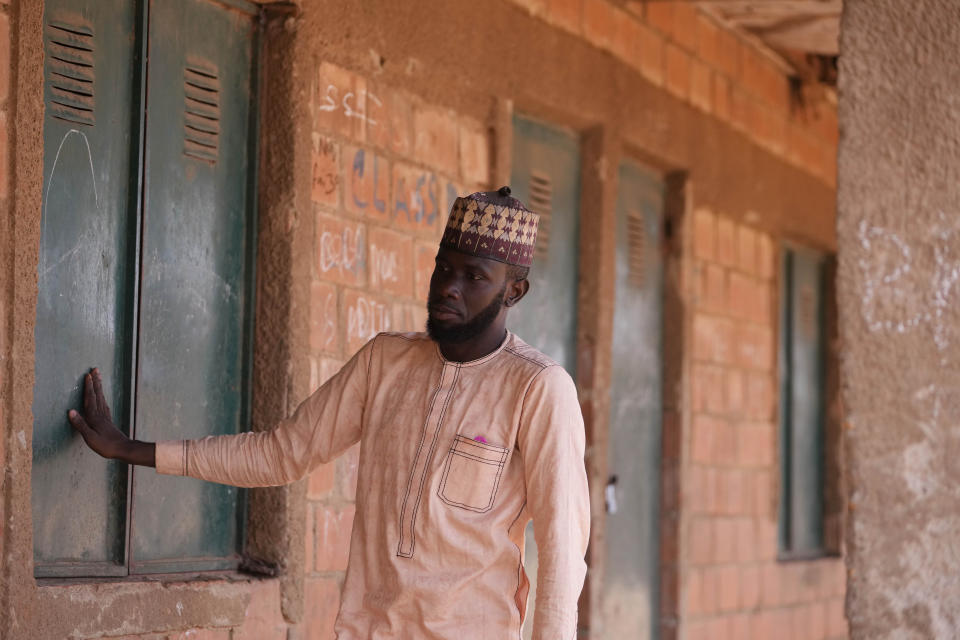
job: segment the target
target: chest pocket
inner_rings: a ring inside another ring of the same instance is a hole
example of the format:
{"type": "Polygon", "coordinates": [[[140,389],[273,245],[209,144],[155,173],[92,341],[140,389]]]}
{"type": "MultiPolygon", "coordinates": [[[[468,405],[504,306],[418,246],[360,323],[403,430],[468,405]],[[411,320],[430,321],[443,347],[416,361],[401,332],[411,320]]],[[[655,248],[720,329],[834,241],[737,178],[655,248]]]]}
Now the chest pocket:
{"type": "Polygon", "coordinates": [[[441,499],[447,504],[482,513],[488,511],[492,508],[509,449],[479,442],[457,435],[447,457],[438,492],[441,499]]]}

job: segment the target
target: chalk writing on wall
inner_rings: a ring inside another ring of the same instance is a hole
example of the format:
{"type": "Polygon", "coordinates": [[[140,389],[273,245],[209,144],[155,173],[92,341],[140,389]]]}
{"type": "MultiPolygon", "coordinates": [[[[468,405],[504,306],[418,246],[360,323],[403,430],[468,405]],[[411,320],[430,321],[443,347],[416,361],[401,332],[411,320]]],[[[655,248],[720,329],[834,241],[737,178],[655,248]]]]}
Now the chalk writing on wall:
{"type": "Polygon", "coordinates": [[[370,255],[371,281],[374,286],[378,283],[398,282],[399,278],[399,271],[398,267],[399,259],[396,251],[375,245],[371,245],[370,250],[370,255]]]}
{"type": "Polygon", "coordinates": [[[378,123],[373,114],[383,106],[382,101],[371,92],[364,90],[358,92],[344,91],[333,84],[328,84],[323,94],[322,102],[318,107],[319,111],[334,112],[342,109],[342,113],[347,117],[361,120],[372,126],[376,126],[378,123]]]}
{"type": "Polygon", "coordinates": [[[341,277],[341,281],[352,282],[360,279],[365,263],[365,256],[364,227],[344,225],[339,228],[322,229],[319,238],[319,269],[323,275],[337,274],[341,277]]]}
{"type": "Polygon", "coordinates": [[[960,259],[954,248],[960,240],[960,220],[941,211],[935,223],[924,228],[917,237],[907,241],[895,230],[869,224],[865,219],[858,226],[858,239],[862,250],[858,263],[863,279],[862,317],[870,331],[905,334],[922,327],[929,328],[937,349],[942,352],[949,346],[951,333],[956,331],[950,322],[944,322],[944,315],[959,303],[957,296],[960,279],[960,259]],[[924,247],[924,255],[918,258],[911,247],[924,247]],[[932,255],[933,263],[928,263],[932,255]]]}
{"type": "Polygon", "coordinates": [[[388,305],[365,295],[356,294],[348,296],[347,321],[347,330],[348,348],[351,353],[357,350],[368,340],[380,332],[390,330],[390,310],[388,305]]]}

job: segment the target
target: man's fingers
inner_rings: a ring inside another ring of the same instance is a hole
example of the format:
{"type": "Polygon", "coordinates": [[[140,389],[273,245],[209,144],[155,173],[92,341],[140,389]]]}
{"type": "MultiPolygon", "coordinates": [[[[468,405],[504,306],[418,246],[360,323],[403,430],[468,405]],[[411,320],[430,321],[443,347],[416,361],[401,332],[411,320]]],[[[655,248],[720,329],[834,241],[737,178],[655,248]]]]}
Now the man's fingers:
{"type": "Polygon", "coordinates": [[[68,413],[68,420],[73,428],[81,434],[83,434],[91,429],[79,412],[71,409],[68,413]]]}
{"type": "Polygon", "coordinates": [[[98,410],[104,415],[109,417],[110,413],[108,405],[102,389],[102,379],[98,368],[94,368],[92,374],[95,396],[98,410]]]}
{"type": "Polygon", "coordinates": [[[97,410],[97,404],[93,384],[93,380],[91,374],[87,373],[84,378],[84,409],[86,413],[89,413],[97,410]]]}

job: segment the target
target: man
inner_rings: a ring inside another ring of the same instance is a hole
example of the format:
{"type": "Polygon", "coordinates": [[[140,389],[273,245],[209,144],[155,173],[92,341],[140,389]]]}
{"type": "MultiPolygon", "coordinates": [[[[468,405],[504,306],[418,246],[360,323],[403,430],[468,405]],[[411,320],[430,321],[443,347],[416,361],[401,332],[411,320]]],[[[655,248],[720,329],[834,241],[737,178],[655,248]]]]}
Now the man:
{"type": "Polygon", "coordinates": [[[96,369],[85,381],[85,416],[71,410],[69,421],[98,454],[130,463],[153,466],[161,473],[183,475],[244,487],[292,483],[360,441],[357,500],[348,565],[336,627],[338,640],[401,639],[519,639],[529,586],[522,566],[525,524],[533,517],[539,556],[538,587],[533,637],[539,640],[572,640],[576,635],[576,603],[583,583],[589,524],[589,499],[583,459],[585,435],[574,384],[564,369],[505,329],[507,311],[525,296],[539,218],[503,189],[456,199],[439,248],[429,290],[427,333],[381,333],[365,345],[343,368],[271,431],[153,444],[130,440],[113,426],[96,369]]]}

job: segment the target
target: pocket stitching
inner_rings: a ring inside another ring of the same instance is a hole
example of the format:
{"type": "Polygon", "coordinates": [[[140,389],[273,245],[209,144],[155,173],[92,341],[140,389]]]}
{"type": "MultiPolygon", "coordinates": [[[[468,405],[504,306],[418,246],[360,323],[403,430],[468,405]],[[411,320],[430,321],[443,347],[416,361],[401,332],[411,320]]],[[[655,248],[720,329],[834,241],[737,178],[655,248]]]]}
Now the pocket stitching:
{"type": "MultiPolygon", "coordinates": [[[[502,450],[500,462],[496,462],[484,460],[482,461],[458,451],[455,448],[457,444],[455,440],[454,446],[450,448],[441,482],[438,488],[437,493],[441,500],[448,505],[479,513],[485,513],[492,509],[499,486],[499,482],[505,465],[505,460],[509,450],[502,448],[497,448],[502,450]],[[452,460],[454,455],[459,455],[463,457],[474,461],[497,466],[498,468],[493,485],[489,501],[487,507],[474,507],[448,499],[444,494],[445,489],[450,470],[452,460]]],[[[460,440],[469,442],[469,440],[459,435],[455,437],[460,440]]]]}

